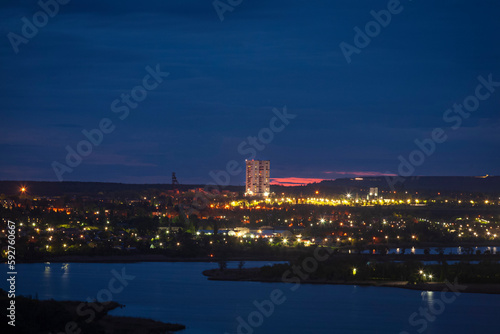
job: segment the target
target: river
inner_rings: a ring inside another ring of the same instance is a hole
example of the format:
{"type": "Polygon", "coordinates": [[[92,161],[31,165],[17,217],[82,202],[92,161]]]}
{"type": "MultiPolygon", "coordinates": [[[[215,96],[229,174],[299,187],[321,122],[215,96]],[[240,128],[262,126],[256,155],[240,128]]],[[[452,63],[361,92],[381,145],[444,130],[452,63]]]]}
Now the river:
{"type": "MultiPolygon", "coordinates": [[[[483,294],[458,294],[435,292],[423,292],[403,289],[341,285],[298,285],[279,283],[209,281],[201,274],[203,270],[217,267],[217,263],[161,263],[42,263],[17,265],[17,294],[37,296],[41,299],[71,300],[102,299],[111,299],[127,306],[121,309],[113,310],[110,314],[151,318],[166,322],[174,322],[186,325],[185,334],[212,333],[352,333],[356,334],[379,333],[452,333],[456,334],[475,333],[499,333],[500,296],[483,294]],[[114,279],[117,275],[121,276],[121,281],[114,279]]],[[[268,262],[246,262],[245,267],[263,266],[268,262]]],[[[3,280],[0,287],[7,289],[7,282],[3,280]]],[[[236,267],[238,263],[229,263],[229,267],[236,267]]],[[[2,267],[7,273],[7,265],[2,267]]]]}

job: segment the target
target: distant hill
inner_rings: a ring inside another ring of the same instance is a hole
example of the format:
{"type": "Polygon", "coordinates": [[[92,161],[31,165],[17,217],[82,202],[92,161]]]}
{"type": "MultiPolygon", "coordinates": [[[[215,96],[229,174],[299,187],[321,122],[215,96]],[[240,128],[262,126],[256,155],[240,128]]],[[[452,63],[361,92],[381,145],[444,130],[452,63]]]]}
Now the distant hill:
{"type": "MultiPolygon", "coordinates": [[[[378,187],[380,191],[395,190],[399,191],[457,193],[463,192],[470,193],[477,193],[500,194],[500,176],[476,177],[467,177],[453,176],[449,177],[437,176],[422,176],[404,179],[404,182],[397,182],[392,189],[385,177],[344,178],[301,186],[289,187],[273,185],[271,191],[277,193],[281,192],[310,194],[318,190],[324,193],[334,194],[349,191],[367,191],[371,187],[378,187]]],[[[84,195],[95,195],[100,194],[105,195],[115,193],[140,193],[146,191],[155,190],[165,192],[173,189],[171,184],[135,184],[92,182],[54,182],[32,181],[0,181],[0,194],[11,195],[20,194],[20,186],[26,186],[30,195],[39,196],[84,195]]],[[[189,189],[204,188],[205,184],[191,185],[181,184],[174,187],[180,191],[185,191],[189,189]]],[[[227,186],[220,189],[244,193],[244,186],[227,186]]]]}
{"type": "Polygon", "coordinates": [[[476,177],[466,177],[454,176],[450,177],[440,176],[418,176],[404,179],[402,182],[395,182],[393,178],[377,177],[349,178],[344,178],[332,180],[326,180],[319,183],[315,183],[304,186],[289,187],[279,186],[272,186],[271,190],[276,193],[284,192],[307,195],[312,194],[318,191],[322,194],[339,194],[349,192],[368,192],[370,187],[377,187],[379,191],[404,191],[436,194],[439,192],[443,194],[458,193],[475,193],[500,194],[500,176],[476,177]],[[392,188],[390,182],[393,182],[392,188]]]}
{"type": "Polygon", "coordinates": [[[391,190],[402,191],[411,191],[453,193],[461,192],[472,193],[481,193],[500,194],[500,176],[479,177],[445,176],[418,176],[416,177],[405,178],[400,182],[394,182],[394,178],[376,177],[350,178],[346,178],[329,181],[324,181],[316,185],[321,189],[335,190],[362,189],[368,190],[371,187],[378,187],[380,191],[387,191],[391,190]],[[393,186],[391,187],[391,182],[393,182],[393,186]]]}
{"type": "MultiPolygon", "coordinates": [[[[31,196],[51,196],[74,195],[90,196],[100,194],[106,195],[112,193],[124,193],[128,192],[135,193],[140,193],[144,191],[157,190],[161,192],[165,192],[173,189],[172,184],[133,184],[117,183],[95,182],[74,182],[70,181],[66,182],[24,181],[0,181],[0,194],[4,194],[9,196],[19,194],[21,186],[25,186],[31,196]]],[[[190,189],[203,188],[206,185],[189,185],[181,184],[174,187],[182,192],[190,189]]],[[[244,191],[244,186],[228,186],[221,189],[232,191],[244,191]]]]}

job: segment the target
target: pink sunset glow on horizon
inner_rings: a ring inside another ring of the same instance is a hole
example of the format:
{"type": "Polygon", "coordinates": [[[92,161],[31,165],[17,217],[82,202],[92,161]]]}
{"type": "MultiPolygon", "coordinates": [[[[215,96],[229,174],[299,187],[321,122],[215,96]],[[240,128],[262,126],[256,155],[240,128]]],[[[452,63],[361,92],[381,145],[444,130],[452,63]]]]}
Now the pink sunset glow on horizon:
{"type": "MultiPolygon", "coordinates": [[[[327,180],[335,180],[335,178],[317,178],[295,177],[288,177],[284,178],[271,178],[271,185],[294,186],[306,185],[313,183],[318,183],[327,180]]],[[[343,177],[366,177],[389,176],[397,176],[397,174],[390,173],[386,173],[371,171],[324,171],[323,174],[332,174],[343,177]]]]}
{"type": "Polygon", "coordinates": [[[360,176],[364,176],[368,177],[373,176],[397,176],[397,174],[391,173],[385,173],[370,171],[325,171],[322,173],[329,174],[345,175],[360,176]]]}
{"type": "Polygon", "coordinates": [[[321,182],[325,180],[330,180],[332,179],[311,178],[310,178],[288,177],[290,178],[271,178],[271,185],[293,186],[304,185],[321,182]]]}

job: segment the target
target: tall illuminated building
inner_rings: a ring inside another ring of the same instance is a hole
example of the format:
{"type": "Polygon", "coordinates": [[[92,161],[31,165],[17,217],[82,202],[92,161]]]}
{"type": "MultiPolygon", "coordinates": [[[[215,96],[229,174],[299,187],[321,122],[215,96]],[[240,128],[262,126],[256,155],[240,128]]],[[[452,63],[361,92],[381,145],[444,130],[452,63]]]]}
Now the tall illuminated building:
{"type": "Polygon", "coordinates": [[[267,197],[270,193],[270,160],[246,160],[246,195],[253,196],[265,196],[267,197]]]}

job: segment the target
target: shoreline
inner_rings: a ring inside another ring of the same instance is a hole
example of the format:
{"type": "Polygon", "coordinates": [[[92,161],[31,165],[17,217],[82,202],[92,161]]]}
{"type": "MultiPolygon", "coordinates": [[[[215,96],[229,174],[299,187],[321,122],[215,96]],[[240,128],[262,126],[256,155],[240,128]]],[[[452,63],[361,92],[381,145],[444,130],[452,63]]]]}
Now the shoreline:
{"type": "MultiPolygon", "coordinates": [[[[64,255],[51,257],[26,259],[28,258],[17,259],[17,263],[43,263],[47,262],[60,263],[65,263],[69,262],[78,263],[126,263],[149,262],[217,262],[222,260],[227,261],[276,261],[278,262],[294,260],[298,254],[294,254],[275,256],[239,256],[223,258],[217,257],[171,257],[160,254],[125,254],[123,255],[64,255]]],[[[330,256],[340,259],[357,259],[361,258],[369,260],[384,261],[404,261],[408,260],[415,261],[481,261],[485,260],[500,261],[500,254],[469,254],[444,254],[446,255],[433,254],[426,255],[418,254],[357,254],[335,253],[330,256]]],[[[3,259],[2,263],[6,263],[6,259],[3,259]]]]}
{"type": "MultiPolygon", "coordinates": [[[[75,255],[67,255],[50,258],[28,260],[24,259],[16,261],[19,264],[42,263],[129,263],[152,262],[187,262],[185,263],[197,262],[214,263],[222,260],[221,258],[213,257],[214,258],[202,257],[185,258],[177,257],[167,257],[163,255],[155,254],[143,254],[141,255],[119,255],[97,256],[75,255]]],[[[290,260],[282,257],[247,257],[249,258],[241,257],[237,257],[233,258],[227,258],[223,260],[228,262],[241,261],[276,261],[280,262],[290,260]]],[[[7,264],[6,260],[1,263],[7,264]]]]}
{"type": "MultiPolygon", "coordinates": [[[[333,285],[353,285],[365,287],[379,287],[398,288],[411,290],[428,291],[451,291],[451,288],[456,288],[461,293],[472,293],[495,294],[500,294],[500,284],[496,284],[488,283],[484,284],[474,283],[466,283],[457,285],[453,283],[434,282],[410,284],[406,281],[375,281],[371,280],[367,281],[339,281],[306,279],[300,281],[300,284],[333,285]]],[[[279,278],[268,278],[258,277],[260,268],[250,268],[246,269],[227,269],[222,272],[218,269],[212,269],[203,271],[203,275],[209,280],[220,281],[239,281],[269,283],[288,283],[279,278]]]]}
{"type": "Polygon", "coordinates": [[[76,333],[81,332],[114,333],[144,334],[163,333],[171,333],[186,329],[185,325],[174,323],[169,323],[148,318],[128,316],[116,316],[108,313],[111,311],[126,306],[115,301],[103,302],[95,302],[68,300],[39,299],[21,295],[15,297],[14,304],[5,290],[0,289],[0,304],[4,307],[10,305],[14,307],[13,318],[9,318],[14,322],[19,321],[15,326],[23,332],[37,332],[50,333],[54,331],[57,333],[68,332],[76,333]],[[16,310],[23,311],[23,315],[16,319],[16,310]]]}

